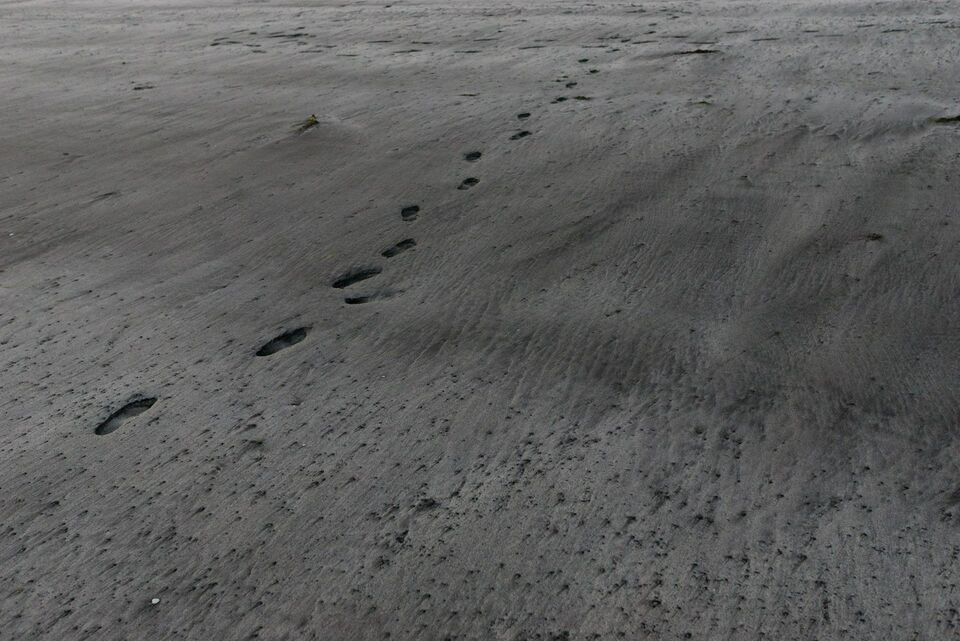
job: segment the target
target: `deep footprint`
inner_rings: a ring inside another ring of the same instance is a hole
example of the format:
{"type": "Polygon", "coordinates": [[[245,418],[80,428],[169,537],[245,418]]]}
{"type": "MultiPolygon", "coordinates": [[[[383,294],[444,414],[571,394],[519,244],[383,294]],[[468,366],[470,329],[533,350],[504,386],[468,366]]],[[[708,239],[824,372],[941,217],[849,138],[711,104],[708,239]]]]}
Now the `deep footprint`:
{"type": "Polygon", "coordinates": [[[100,435],[110,434],[120,428],[123,423],[128,419],[141,414],[154,405],[157,400],[155,397],[136,399],[128,403],[114,413],[98,426],[95,430],[95,434],[100,435]]]}
{"type": "Polygon", "coordinates": [[[470,177],[463,180],[461,184],[458,187],[459,190],[465,190],[470,188],[479,183],[479,179],[472,177],[470,177]]]}
{"type": "Polygon", "coordinates": [[[398,242],[393,246],[385,250],[380,254],[383,256],[389,258],[393,257],[417,245],[416,240],[409,238],[398,242]]]}
{"type": "Polygon", "coordinates": [[[302,327],[286,332],[272,339],[265,344],[255,353],[257,357],[269,356],[298,343],[304,340],[310,328],[308,327],[302,327]]]}
{"type": "Polygon", "coordinates": [[[517,118],[520,120],[524,120],[530,117],[531,114],[528,112],[524,112],[517,114],[517,118]]]}
{"type": "Polygon", "coordinates": [[[355,283],[368,279],[381,273],[382,269],[378,267],[367,267],[353,270],[344,274],[332,283],[332,288],[343,289],[355,283]]]}
{"type": "Polygon", "coordinates": [[[407,221],[417,220],[419,210],[421,208],[417,205],[410,205],[402,208],[401,212],[401,216],[402,220],[407,221]]]}
{"type": "Polygon", "coordinates": [[[465,154],[464,159],[469,162],[473,162],[480,159],[482,155],[482,153],[478,151],[473,151],[465,154]]]}
{"type": "Polygon", "coordinates": [[[516,133],[510,137],[510,140],[518,140],[527,136],[531,135],[531,132],[524,130],[525,131],[520,131],[516,133]]]}

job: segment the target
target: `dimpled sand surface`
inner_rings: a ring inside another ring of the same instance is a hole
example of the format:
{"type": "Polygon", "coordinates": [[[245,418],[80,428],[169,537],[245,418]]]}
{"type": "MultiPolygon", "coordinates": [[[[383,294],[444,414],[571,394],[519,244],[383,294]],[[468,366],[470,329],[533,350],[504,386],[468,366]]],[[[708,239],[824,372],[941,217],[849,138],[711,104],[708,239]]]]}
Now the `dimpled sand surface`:
{"type": "Polygon", "coordinates": [[[960,628],[960,2],[948,1],[412,2],[315,3],[79,0],[1,1],[0,10],[0,638],[5,641],[462,640],[488,641],[671,640],[947,640],[960,628]]]}

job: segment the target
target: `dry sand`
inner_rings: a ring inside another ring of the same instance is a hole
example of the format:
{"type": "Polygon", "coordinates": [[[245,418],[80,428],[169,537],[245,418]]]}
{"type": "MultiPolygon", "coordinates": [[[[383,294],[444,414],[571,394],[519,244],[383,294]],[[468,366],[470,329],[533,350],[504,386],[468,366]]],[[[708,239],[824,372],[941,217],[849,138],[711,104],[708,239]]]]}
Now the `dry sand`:
{"type": "Polygon", "coordinates": [[[0,638],[12,640],[333,640],[378,639],[549,641],[592,639],[945,640],[960,635],[959,265],[960,121],[960,2],[512,2],[278,3],[45,1],[0,3],[0,638]]]}

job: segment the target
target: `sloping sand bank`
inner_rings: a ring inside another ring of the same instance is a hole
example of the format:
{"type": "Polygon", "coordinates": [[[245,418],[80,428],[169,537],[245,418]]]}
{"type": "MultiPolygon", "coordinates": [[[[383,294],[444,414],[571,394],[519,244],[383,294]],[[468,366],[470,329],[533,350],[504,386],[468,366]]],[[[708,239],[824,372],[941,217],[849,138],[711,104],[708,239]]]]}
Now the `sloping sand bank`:
{"type": "Polygon", "coordinates": [[[553,640],[607,639],[934,640],[955,638],[960,624],[960,295],[960,3],[886,2],[387,3],[71,2],[0,2],[0,638],[14,640],[553,640]]]}

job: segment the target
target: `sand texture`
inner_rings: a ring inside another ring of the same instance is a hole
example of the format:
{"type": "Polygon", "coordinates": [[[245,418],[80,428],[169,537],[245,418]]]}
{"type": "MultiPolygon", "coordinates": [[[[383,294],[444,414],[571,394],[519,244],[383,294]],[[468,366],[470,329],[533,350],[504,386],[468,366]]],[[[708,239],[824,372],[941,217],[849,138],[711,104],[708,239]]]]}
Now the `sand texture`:
{"type": "Polygon", "coordinates": [[[70,0],[0,1],[0,639],[6,641],[354,641],[804,640],[941,641],[960,637],[960,1],[405,2],[328,3],[70,0]]]}

